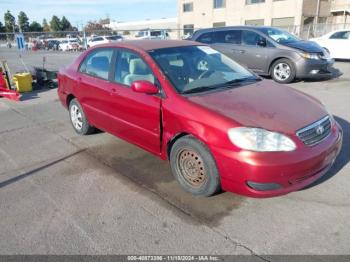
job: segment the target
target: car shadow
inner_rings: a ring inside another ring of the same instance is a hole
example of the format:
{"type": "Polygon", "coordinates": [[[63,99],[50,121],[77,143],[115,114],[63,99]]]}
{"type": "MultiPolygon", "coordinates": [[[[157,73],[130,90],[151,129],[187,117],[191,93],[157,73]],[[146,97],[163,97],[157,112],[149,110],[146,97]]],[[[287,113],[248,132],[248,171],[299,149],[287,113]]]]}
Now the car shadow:
{"type": "Polygon", "coordinates": [[[310,185],[303,189],[303,190],[311,188],[316,186],[330,179],[334,176],[339,173],[340,170],[350,162],[350,123],[346,120],[339,117],[335,117],[336,121],[339,123],[343,130],[343,141],[342,148],[333,166],[326,174],[316,181],[310,185]]]}
{"type": "Polygon", "coordinates": [[[57,87],[57,85],[55,82],[51,82],[49,83],[45,83],[41,85],[35,84],[33,84],[33,90],[30,92],[22,93],[20,99],[20,101],[26,101],[36,99],[40,97],[39,94],[42,93],[46,92],[57,87]]]}
{"type": "Polygon", "coordinates": [[[128,143],[107,135],[105,143],[90,147],[87,151],[88,153],[114,170],[116,176],[122,175],[124,177],[128,178],[136,184],[155,194],[182,213],[194,218],[201,223],[212,226],[217,226],[223,218],[229,215],[241,206],[248,198],[227,192],[223,192],[208,198],[202,197],[196,197],[182,190],[182,189],[172,175],[168,161],[162,161],[158,158],[128,143]]]}
{"type": "MultiPolygon", "coordinates": [[[[343,72],[342,71],[334,67],[330,69],[330,71],[332,74],[331,76],[325,77],[321,77],[313,79],[295,79],[291,84],[295,83],[304,82],[308,83],[315,82],[322,82],[331,80],[336,79],[342,76],[343,74],[343,72]]],[[[261,76],[265,79],[269,79],[270,80],[272,79],[270,75],[269,77],[268,75],[266,76],[261,76]]]]}

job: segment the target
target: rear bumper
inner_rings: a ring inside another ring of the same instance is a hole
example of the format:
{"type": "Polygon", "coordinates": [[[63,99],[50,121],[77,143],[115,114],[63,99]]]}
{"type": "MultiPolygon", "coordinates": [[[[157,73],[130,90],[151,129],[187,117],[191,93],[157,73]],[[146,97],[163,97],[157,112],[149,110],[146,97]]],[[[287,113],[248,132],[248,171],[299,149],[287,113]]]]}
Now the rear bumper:
{"type": "Polygon", "coordinates": [[[328,78],[332,77],[332,68],[334,63],[334,59],[322,60],[301,59],[296,62],[296,76],[297,78],[306,79],[315,79],[328,78]]]}
{"type": "Polygon", "coordinates": [[[224,190],[251,197],[262,198],[277,196],[287,194],[291,192],[299,190],[313,183],[325,174],[332,166],[337,156],[341,149],[342,141],[342,131],[338,123],[332,130],[331,135],[321,143],[313,147],[303,146],[292,152],[272,153],[260,153],[243,151],[239,152],[230,152],[227,150],[214,149],[217,163],[221,177],[221,185],[224,190]],[[264,190],[259,190],[253,189],[250,182],[264,190]],[[264,188],[263,185],[273,185],[270,191],[268,186],[264,188]]]}

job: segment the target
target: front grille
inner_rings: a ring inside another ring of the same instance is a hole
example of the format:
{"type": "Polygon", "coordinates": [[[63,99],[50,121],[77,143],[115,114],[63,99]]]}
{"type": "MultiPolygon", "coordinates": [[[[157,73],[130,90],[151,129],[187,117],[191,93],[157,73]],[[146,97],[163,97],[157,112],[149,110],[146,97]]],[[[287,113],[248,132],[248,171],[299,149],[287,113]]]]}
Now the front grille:
{"type": "Polygon", "coordinates": [[[296,134],[299,138],[305,145],[312,146],[317,144],[324,140],[327,136],[328,137],[331,132],[331,121],[329,116],[327,116],[316,122],[306,127],[299,130],[296,134]]]}

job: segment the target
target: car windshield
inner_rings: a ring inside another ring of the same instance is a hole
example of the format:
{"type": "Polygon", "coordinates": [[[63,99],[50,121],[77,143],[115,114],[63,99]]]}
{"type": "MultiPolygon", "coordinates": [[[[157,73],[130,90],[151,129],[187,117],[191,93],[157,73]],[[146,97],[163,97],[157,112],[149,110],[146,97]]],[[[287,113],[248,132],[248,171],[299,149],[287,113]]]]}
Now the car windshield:
{"type": "Polygon", "coordinates": [[[183,94],[196,93],[215,89],[226,88],[241,86],[243,82],[259,81],[260,79],[225,55],[207,46],[188,46],[184,47],[177,47],[160,49],[149,51],[150,54],[179,93],[183,94]]]}
{"type": "Polygon", "coordinates": [[[279,43],[283,43],[300,41],[297,37],[283,30],[276,28],[261,28],[260,31],[267,35],[274,40],[279,43]]]}

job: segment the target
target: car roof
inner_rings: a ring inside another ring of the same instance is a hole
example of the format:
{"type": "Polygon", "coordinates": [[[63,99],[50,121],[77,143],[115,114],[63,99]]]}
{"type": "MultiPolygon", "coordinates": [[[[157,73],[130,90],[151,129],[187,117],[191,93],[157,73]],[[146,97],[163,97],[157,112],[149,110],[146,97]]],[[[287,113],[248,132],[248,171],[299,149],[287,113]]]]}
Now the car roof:
{"type": "Polygon", "coordinates": [[[156,40],[128,40],[120,42],[104,44],[103,45],[99,45],[99,47],[114,47],[135,48],[140,50],[147,51],[158,49],[168,48],[175,47],[189,46],[200,45],[204,45],[202,44],[197,42],[185,40],[158,40],[154,39],[156,40]]]}
{"type": "Polygon", "coordinates": [[[256,30],[263,29],[275,28],[277,27],[267,26],[228,26],[224,27],[208,28],[206,28],[197,30],[196,32],[211,31],[218,31],[225,30],[238,29],[236,30],[242,29],[240,30],[247,29],[252,29],[256,30]]]}

